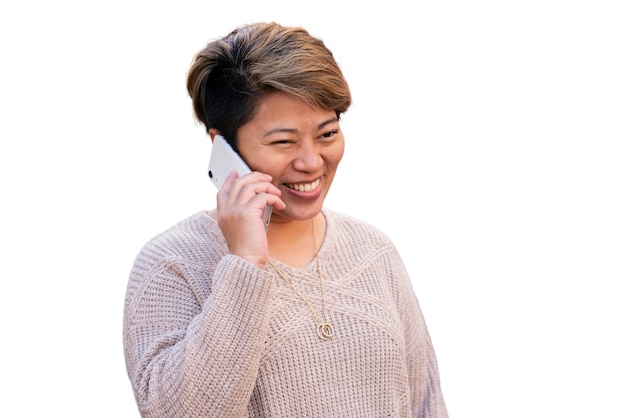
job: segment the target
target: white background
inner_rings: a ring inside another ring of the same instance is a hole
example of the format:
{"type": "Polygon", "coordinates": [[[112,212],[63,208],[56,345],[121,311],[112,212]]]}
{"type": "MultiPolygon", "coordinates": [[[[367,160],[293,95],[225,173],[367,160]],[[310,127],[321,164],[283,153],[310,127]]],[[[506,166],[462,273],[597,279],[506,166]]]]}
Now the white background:
{"type": "Polygon", "coordinates": [[[404,257],[433,338],[450,415],[456,417],[626,417],[625,307],[626,193],[626,17],[620,1],[489,1],[385,2],[205,1],[48,1],[3,2],[0,8],[0,102],[1,260],[0,309],[1,319],[0,416],[138,417],[122,353],[122,312],[126,282],[135,255],[146,241],[180,219],[214,205],[214,191],[205,175],[210,143],[193,119],[184,79],[194,53],[208,41],[246,22],[269,20],[305,27],[332,48],[353,89],[354,103],[343,122],[348,151],[326,205],[371,222],[390,234],[404,257]]]}

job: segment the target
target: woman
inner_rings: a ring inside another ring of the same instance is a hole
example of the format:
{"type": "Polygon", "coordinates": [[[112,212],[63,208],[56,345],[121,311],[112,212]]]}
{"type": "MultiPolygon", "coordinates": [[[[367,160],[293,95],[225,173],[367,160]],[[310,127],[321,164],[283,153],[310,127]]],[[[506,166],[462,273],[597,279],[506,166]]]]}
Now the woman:
{"type": "Polygon", "coordinates": [[[139,253],[130,275],[124,316],[124,343],[128,371],[140,412],[147,417],[242,417],[247,416],[318,417],[446,417],[435,356],[424,320],[399,254],[386,236],[371,226],[322,206],[344,152],[344,140],[339,121],[351,102],[350,90],[330,50],[303,29],[263,23],[244,26],[209,44],[197,54],[189,72],[187,84],[196,115],[213,140],[218,133],[227,139],[254,172],[240,177],[233,171],[217,194],[217,209],[195,214],[151,240],[139,253]],[[261,214],[268,204],[274,208],[267,232],[261,214]]]}

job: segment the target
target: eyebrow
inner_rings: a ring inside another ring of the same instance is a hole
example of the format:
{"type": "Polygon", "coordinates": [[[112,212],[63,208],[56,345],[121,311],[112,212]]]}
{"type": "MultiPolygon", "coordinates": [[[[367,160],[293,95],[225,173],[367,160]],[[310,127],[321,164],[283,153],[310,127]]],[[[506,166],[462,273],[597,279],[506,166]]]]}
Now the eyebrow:
{"type": "MultiPolygon", "coordinates": [[[[297,129],[293,128],[276,128],[266,132],[262,137],[266,137],[271,135],[275,133],[297,133],[298,131],[297,129]]],[[[317,126],[317,130],[321,130],[322,129],[329,124],[340,121],[337,117],[333,117],[321,123],[317,126]]]]}

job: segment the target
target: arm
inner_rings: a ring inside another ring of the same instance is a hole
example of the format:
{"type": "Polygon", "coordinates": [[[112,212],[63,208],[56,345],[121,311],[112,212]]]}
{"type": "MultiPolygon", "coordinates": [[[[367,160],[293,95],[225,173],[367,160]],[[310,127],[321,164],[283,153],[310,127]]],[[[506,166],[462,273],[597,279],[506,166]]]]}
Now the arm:
{"type": "Polygon", "coordinates": [[[405,330],[407,361],[411,391],[412,416],[422,418],[447,418],[448,416],[441,389],[437,361],[426,324],[416,296],[405,268],[398,256],[398,262],[400,266],[398,273],[399,303],[400,311],[405,330]]]}
{"type": "Polygon", "coordinates": [[[212,275],[200,266],[189,265],[176,260],[157,262],[148,269],[134,269],[127,298],[124,325],[124,337],[128,371],[141,413],[147,417],[218,416],[227,417],[244,415],[254,385],[268,323],[268,308],[272,285],[269,274],[235,255],[225,255],[217,265],[212,275]],[[209,294],[204,301],[193,284],[197,280],[212,280],[209,294]]]}

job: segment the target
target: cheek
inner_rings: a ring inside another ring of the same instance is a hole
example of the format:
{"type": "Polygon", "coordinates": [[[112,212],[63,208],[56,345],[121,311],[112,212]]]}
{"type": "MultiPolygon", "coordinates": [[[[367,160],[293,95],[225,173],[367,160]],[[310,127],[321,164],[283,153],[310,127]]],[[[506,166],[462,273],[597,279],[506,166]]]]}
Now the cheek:
{"type": "Polygon", "coordinates": [[[259,153],[253,157],[255,158],[250,158],[248,162],[250,167],[255,171],[259,171],[263,173],[268,174],[275,178],[282,173],[284,166],[287,164],[284,159],[276,155],[269,153],[261,156],[261,153],[259,153]]]}
{"type": "Polygon", "coordinates": [[[345,148],[343,142],[341,144],[334,149],[329,153],[328,161],[331,162],[332,165],[336,166],[339,164],[343,157],[345,148]]]}

